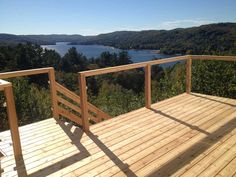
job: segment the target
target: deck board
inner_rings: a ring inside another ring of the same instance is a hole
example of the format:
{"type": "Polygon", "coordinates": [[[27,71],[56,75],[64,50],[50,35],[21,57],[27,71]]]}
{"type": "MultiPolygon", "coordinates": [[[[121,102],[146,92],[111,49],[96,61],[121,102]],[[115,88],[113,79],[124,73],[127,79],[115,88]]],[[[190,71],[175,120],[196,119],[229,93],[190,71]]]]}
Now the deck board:
{"type": "Polygon", "coordinates": [[[10,133],[7,131],[0,133],[1,142],[0,146],[6,157],[1,158],[1,167],[4,171],[1,176],[17,176],[17,171],[22,174],[26,173],[30,176],[130,176],[231,176],[236,174],[235,162],[236,156],[236,100],[214,96],[192,93],[194,94],[182,94],[172,98],[153,104],[151,109],[142,108],[100,123],[91,126],[89,134],[85,134],[81,129],[68,123],[56,120],[52,118],[35,123],[20,127],[20,132],[22,144],[24,163],[16,167],[12,150],[10,133]]]}

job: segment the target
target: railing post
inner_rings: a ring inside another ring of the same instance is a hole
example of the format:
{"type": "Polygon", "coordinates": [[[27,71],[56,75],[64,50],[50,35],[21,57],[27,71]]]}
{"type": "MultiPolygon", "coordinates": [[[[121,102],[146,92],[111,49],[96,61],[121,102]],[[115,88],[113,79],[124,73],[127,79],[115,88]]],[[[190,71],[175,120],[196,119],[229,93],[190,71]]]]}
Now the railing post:
{"type": "Polygon", "coordinates": [[[4,88],[5,98],[6,96],[7,111],[9,123],[12,140],[13,145],[13,149],[16,162],[17,164],[17,161],[22,160],[22,151],[19,132],[18,126],[18,122],[16,112],[15,103],[13,95],[13,92],[12,85],[4,88]]]}
{"type": "Polygon", "coordinates": [[[147,64],[145,68],[145,104],[146,108],[150,109],[151,107],[151,65],[149,64],[147,64]]]}
{"type": "Polygon", "coordinates": [[[54,68],[50,68],[52,69],[49,69],[49,77],[50,85],[51,99],[52,105],[53,117],[55,118],[59,118],[58,110],[57,97],[56,84],[55,77],[55,73],[54,68]]]}
{"type": "Polygon", "coordinates": [[[80,101],[81,111],[81,115],[83,126],[84,131],[87,132],[89,131],[89,127],[88,112],[87,94],[86,83],[86,78],[83,74],[79,74],[79,81],[80,97],[80,101]]]}
{"type": "Polygon", "coordinates": [[[191,55],[188,60],[187,58],[186,65],[186,93],[190,94],[191,90],[191,82],[192,68],[192,60],[191,55]]]}

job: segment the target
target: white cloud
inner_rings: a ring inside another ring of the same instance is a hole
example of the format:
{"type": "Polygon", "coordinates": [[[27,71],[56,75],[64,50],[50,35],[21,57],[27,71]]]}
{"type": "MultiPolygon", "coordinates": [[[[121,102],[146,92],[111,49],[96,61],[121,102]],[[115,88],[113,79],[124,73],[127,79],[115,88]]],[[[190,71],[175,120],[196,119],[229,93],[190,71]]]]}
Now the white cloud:
{"type": "Polygon", "coordinates": [[[214,23],[214,21],[205,20],[195,19],[183,19],[183,20],[167,21],[161,23],[158,27],[160,29],[164,29],[168,30],[178,28],[183,28],[195,26],[198,26],[206,24],[214,23]]]}

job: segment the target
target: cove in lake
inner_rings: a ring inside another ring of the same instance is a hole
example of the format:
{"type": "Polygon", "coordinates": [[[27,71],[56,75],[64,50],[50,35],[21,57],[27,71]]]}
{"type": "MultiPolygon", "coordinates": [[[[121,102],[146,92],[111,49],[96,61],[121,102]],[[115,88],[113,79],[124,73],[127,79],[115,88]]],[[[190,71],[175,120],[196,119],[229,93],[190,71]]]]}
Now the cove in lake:
{"type": "MultiPolygon", "coordinates": [[[[98,58],[102,52],[109,51],[107,52],[114,53],[118,53],[122,50],[113,47],[100,45],[68,45],[68,43],[66,42],[59,42],[55,44],[57,45],[42,45],[41,47],[54,50],[60,54],[62,56],[64,56],[71,47],[75,47],[76,49],[79,53],[83,53],[87,58],[98,58]]],[[[158,51],[159,50],[141,50],[129,49],[131,50],[127,50],[129,55],[134,63],[146,61],[151,60],[155,58],[166,58],[174,56],[172,55],[159,54],[158,51]]],[[[167,67],[172,65],[174,64],[166,64],[164,65],[161,66],[167,67]]]]}

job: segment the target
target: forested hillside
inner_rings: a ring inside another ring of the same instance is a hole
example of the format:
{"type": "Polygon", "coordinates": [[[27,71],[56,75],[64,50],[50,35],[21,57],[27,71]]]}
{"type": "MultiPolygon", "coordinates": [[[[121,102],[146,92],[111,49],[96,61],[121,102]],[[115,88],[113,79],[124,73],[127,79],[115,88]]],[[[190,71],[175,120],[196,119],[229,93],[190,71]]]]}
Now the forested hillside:
{"type": "Polygon", "coordinates": [[[72,44],[98,44],[115,47],[123,49],[160,49],[160,53],[171,54],[232,54],[236,55],[236,23],[221,23],[217,24],[213,24],[205,25],[199,27],[195,27],[182,29],[182,28],[171,30],[158,30],[136,31],[121,31],[104,34],[102,34],[95,36],[67,35],[18,35],[0,34],[0,43],[5,44],[15,44],[21,42],[30,42],[40,44],[54,44],[57,42],[69,42],[72,44]]]}
{"type": "MultiPolygon", "coordinates": [[[[132,63],[126,51],[123,51],[118,54],[106,52],[102,53],[99,58],[86,58],[82,53],[78,53],[75,48],[69,49],[67,53],[62,57],[53,50],[42,49],[39,45],[29,44],[21,44],[14,46],[0,46],[0,72],[52,66],[56,69],[56,80],[68,88],[79,94],[78,81],[78,76],[77,72],[86,70],[132,63]]],[[[144,72],[141,68],[124,72],[120,72],[112,74],[107,74],[88,78],[88,91],[89,101],[97,106],[112,116],[115,116],[144,106],[144,72]]],[[[8,80],[13,83],[17,110],[17,114],[19,118],[20,125],[26,124],[51,117],[51,108],[48,80],[44,74],[39,76],[25,77],[12,79],[8,80]]],[[[197,61],[193,63],[193,87],[193,91],[207,94],[211,94],[225,97],[236,98],[236,62],[206,61],[197,61]]],[[[170,68],[163,68],[160,66],[152,66],[152,101],[156,102],[178,94],[185,92],[185,63],[178,63],[170,68]]],[[[8,123],[6,113],[6,107],[4,107],[5,99],[3,93],[0,93],[0,131],[8,128],[8,123]]]]}
{"type": "Polygon", "coordinates": [[[10,45],[8,44],[15,45],[21,43],[26,43],[30,42],[31,43],[38,44],[42,45],[43,44],[47,45],[54,44],[57,42],[81,42],[89,39],[91,37],[87,36],[87,37],[80,35],[60,35],[56,34],[50,35],[22,35],[4,34],[0,34],[0,45],[10,45]]]}
{"type": "Polygon", "coordinates": [[[117,32],[106,34],[102,34],[95,37],[83,43],[84,44],[99,44],[117,47],[117,48],[130,49],[128,48],[143,49],[160,49],[161,53],[170,54],[174,54],[178,53],[183,54],[197,54],[201,53],[210,54],[218,54],[227,53],[236,54],[236,23],[222,23],[220,24],[216,24],[204,25],[199,27],[195,27],[183,29],[165,30],[152,30],[137,32],[133,32],[125,31],[117,32]]]}

